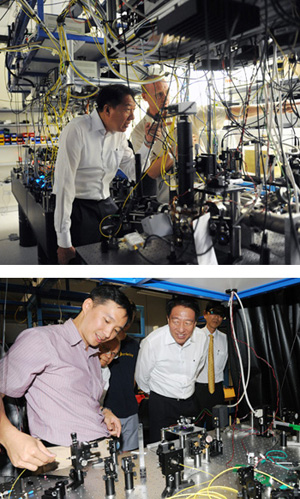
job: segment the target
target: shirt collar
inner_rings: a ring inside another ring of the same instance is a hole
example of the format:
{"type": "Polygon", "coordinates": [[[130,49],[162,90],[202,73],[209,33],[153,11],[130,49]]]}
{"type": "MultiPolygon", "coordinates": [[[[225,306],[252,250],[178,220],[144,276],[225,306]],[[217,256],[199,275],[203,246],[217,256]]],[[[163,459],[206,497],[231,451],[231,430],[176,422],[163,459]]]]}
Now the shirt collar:
{"type": "Polygon", "coordinates": [[[97,109],[94,109],[90,115],[92,122],[92,131],[96,131],[99,130],[103,135],[106,133],[106,129],[103,122],[100,117],[97,109]]]}
{"type": "Polygon", "coordinates": [[[68,335],[66,335],[66,338],[69,342],[71,346],[75,346],[80,344],[81,342],[83,347],[87,352],[89,356],[96,355],[98,355],[98,349],[95,348],[90,346],[86,349],[86,347],[82,337],[81,336],[72,319],[68,319],[68,321],[66,321],[65,325],[67,325],[67,329],[68,335]]]}
{"type": "Polygon", "coordinates": [[[82,341],[83,343],[83,340],[81,336],[72,319],[68,319],[65,323],[64,326],[65,326],[64,330],[65,334],[64,333],[65,338],[69,343],[72,347],[76,345],[82,341]]]}
{"type": "Polygon", "coordinates": [[[214,333],[212,333],[211,334],[207,327],[206,325],[204,328],[203,328],[207,336],[211,335],[212,334],[213,334],[214,337],[215,337],[218,332],[218,329],[215,330],[214,333]]]}

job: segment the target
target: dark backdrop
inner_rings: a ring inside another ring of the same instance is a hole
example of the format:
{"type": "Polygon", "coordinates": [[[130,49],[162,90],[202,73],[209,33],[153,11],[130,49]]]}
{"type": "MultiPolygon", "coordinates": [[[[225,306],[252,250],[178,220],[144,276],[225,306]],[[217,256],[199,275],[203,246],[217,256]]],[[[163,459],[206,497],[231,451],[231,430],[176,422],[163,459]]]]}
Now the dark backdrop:
{"type": "MultiPolygon", "coordinates": [[[[300,284],[283,289],[242,300],[248,325],[251,350],[251,373],[248,388],[249,399],[254,409],[268,405],[274,410],[286,407],[292,410],[300,411],[300,291],[300,284]]],[[[245,380],[247,376],[247,359],[246,338],[245,329],[241,311],[239,307],[234,307],[234,325],[239,344],[244,367],[245,380]]],[[[236,394],[240,386],[240,393],[242,393],[242,385],[240,381],[240,367],[232,339],[228,338],[229,342],[230,367],[236,394]]],[[[246,415],[250,410],[245,402],[245,397],[239,405],[238,416],[246,415]]],[[[227,334],[231,337],[231,330],[227,334]]]]}

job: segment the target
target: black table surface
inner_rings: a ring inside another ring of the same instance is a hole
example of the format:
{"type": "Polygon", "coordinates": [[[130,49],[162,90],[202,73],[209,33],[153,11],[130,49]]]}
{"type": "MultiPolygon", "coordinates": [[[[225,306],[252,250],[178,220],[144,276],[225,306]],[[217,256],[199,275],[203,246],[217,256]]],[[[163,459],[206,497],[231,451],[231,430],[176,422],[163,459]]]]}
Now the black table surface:
{"type": "Polygon", "coordinates": [[[171,241],[154,238],[147,242],[146,247],[135,250],[129,249],[126,243],[122,241],[118,243],[117,247],[106,249],[102,243],[96,243],[78,247],[77,246],[76,250],[81,259],[84,264],[93,265],[188,265],[198,265],[193,242],[190,240],[184,241],[182,246],[175,247],[175,251],[171,253],[171,241]]]}

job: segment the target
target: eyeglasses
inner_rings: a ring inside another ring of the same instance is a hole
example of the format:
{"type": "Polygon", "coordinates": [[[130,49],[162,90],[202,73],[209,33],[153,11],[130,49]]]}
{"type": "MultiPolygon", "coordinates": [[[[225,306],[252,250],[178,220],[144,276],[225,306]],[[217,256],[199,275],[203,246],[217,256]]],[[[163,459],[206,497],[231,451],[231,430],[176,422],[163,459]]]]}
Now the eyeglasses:
{"type": "Polygon", "coordinates": [[[100,351],[100,356],[103,355],[109,355],[115,359],[117,359],[119,355],[119,352],[109,351],[100,351]]]}

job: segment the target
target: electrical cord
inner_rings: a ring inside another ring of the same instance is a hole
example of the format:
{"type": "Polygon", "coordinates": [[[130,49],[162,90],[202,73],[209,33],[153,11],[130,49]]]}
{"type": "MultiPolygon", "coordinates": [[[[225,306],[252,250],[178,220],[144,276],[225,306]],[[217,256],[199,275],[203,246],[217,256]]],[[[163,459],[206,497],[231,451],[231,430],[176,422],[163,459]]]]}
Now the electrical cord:
{"type": "Polygon", "coordinates": [[[196,256],[199,257],[203,256],[209,252],[210,250],[214,248],[214,243],[212,243],[205,251],[201,253],[197,253],[196,256]]]}
{"type": "Polygon", "coordinates": [[[240,367],[241,378],[243,386],[243,393],[236,403],[228,406],[231,407],[237,407],[245,395],[248,406],[253,414],[255,411],[252,406],[248,397],[247,390],[248,385],[250,378],[251,365],[250,358],[250,354],[249,343],[250,341],[249,336],[249,332],[243,305],[237,293],[232,290],[230,297],[229,303],[230,311],[230,318],[231,328],[235,346],[239,361],[240,367]],[[247,379],[245,383],[244,370],[242,360],[238,343],[235,332],[233,321],[233,301],[234,295],[237,299],[242,309],[243,317],[245,328],[247,341],[246,344],[248,346],[247,350],[248,358],[248,362],[247,379]]]}
{"type": "MultiPolygon", "coordinates": [[[[67,48],[63,48],[66,42],[66,36],[62,27],[61,39],[57,46],[60,56],[60,75],[56,83],[49,92],[44,106],[45,114],[49,111],[53,114],[56,125],[58,128],[58,135],[63,124],[63,119],[68,112],[70,101],[71,98],[86,99],[86,97],[77,97],[65,92],[62,88],[62,77],[66,75],[66,63],[73,64],[67,51],[67,48]],[[55,93],[59,93],[60,97],[57,101],[58,105],[49,101],[55,93]],[[65,93],[66,99],[61,99],[65,93]]],[[[118,59],[112,59],[109,54],[112,51],[117,49],[113,46],[115,42],[122,46],[122,50],[118,54],[122,52],[125,57],[126,78],[123,77],[129,85],[128,68],[130,67],[128,42],[133,39],[126,36],[126,26],[122,24],[120,30],[121,36],[115,36],[111,28],[109,20],[105,19],[103,10],[100,5],[94,5],[90,2],[82,2],[84,6],[86,17],[91,11],[98,22],[100,28],[99,19],[103,28],[106,33],[107,40],[106,51],[101,50],[108,58],[111,64],[117,64],[118,59]]],[[[243,143],[246,137],[251,137],[249,128],[246,118],[239,128],[241,132],[241,142],[243,143]]],[[[211,78],[208,88],[210,96],[209,101],[211,105],[214,101],[212,95],[213,91],[218,96],[215,79],[211,78]]],[[[39,22],[39,20],[28,7],[27,2],[21,1],[22,8],[35,22],[39,22]]],[[[290,196],[288,198],[290,219],[293,226],[292,231],[295,238],[295,242],[299,252],[299,245],[292,220],[292,213],[290,196]]],[[[233,27],[232,25],[228,34],[228,40],[222,49],[224,60],[229,47],[229,43],[232,35],[233,27]]],[[[137,54],[137,62],[145,62],[148,56],[153,56],[153,52],[148,53],[143,61],[144,53],[143,49],[141,54],[137,54]]],[[[261,56],[261,60],[266,60],[267,54],[267,46],[266,42],[262,49],[261,56]]],[[[188,83],[190,80],[189,67],[184,74],[182,81],[188,83]]],[[[175,65],[179,59],[178,55],[179,53],[180,42],[178,43],[176,56],[174,59],[173,69],[175,74],[175,65]]],[[[274,89],[280,88],[279,84],[274,76],[270,79],[274,89]]],[[[243,103],[245,110],[250,101],[250,95],[250,91],[243,103]]],[[[266,203],[264,233],[266,225],[266,219],[268,211],[268,196],[266,196],[266,203]]],[[[184,84],[183,82],[180,91],[180,95],[187,95],[187,86],[184,93],[184,84]]],[[[249,91],[256,78],[251,77],[249,91]]],[[[201,134],[207,133],[206,125],[204,124],[201,134]]],[[[164,163],[162,163],[162,177],[166,175],[164,167],[164,163]]],[[[84,79],[84,75],[78,74],[84,80],[86,84],[90,83],[88,79],[84,79]]],[[[211,140],[216,147],[216,134],[211,140]]],[[[150,21],[146,19],[140,23],[141,28],[144,23],[150,21]]],[[[159,55],[160,45],[154,53],[159,55]]],[[[205,25],[206,35],[209,28],[208,24],[205,25]]],[[[264,179],[266,183],[267,172],[264,172],[264,179]]],[[[260,68],[262,62],[260,61],[256,67],[260,68]]],[[[237,41],[237,45],[242,40],[242,36],[237,41]]],[[[234,81],[233,83],[239,93],[239,90],[234,81]]],[[[116,70],[116,74],[120,78],[120,73],[116,70]]],[[[230,106],[224,107],[230,111],[230,106]]],[[[266,34],[268,24],[266,21],[266,34]]],[[[229,131],[227,137],[233,132],[229,131]]],[[[206,72],[206,79],[208,76],[208,72],[206,72]]],[[[258,72],[257,70],[255,77],[257,77],[258,72]]],[[[257,92],[256,96],[258,101],[258,94],[257,92]]],[[[225,65],[226,71],[228,67],[225,65]]],[[[245,68],[243,68],[246,76],[245,68]]],[[[292,86],[293,90],[296,87],[292,86]]],[[[128,8],[130,7],[125,3],[128,8]]]]}

